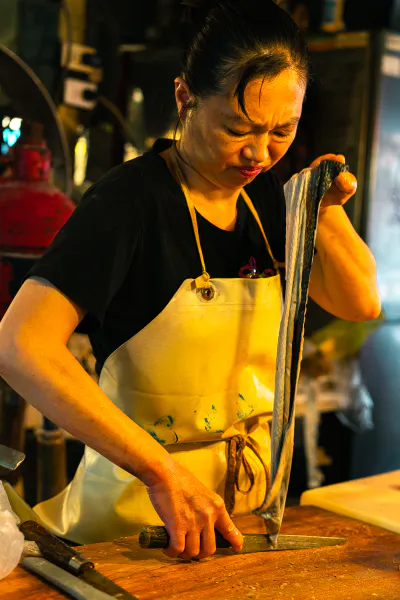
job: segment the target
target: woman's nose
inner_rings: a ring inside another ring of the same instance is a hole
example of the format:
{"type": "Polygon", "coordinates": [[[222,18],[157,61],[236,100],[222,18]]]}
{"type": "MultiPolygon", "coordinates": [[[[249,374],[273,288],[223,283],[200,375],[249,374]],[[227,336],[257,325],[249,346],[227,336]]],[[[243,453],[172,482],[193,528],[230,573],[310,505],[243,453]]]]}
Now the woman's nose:
{"type": "Polygon", "coordinates": [[[258,164],[265,164],[268,160],[269,156],[268,145],[268,139],[263,138],[247,145],[243,148],[242,153],[245,158],[254,162],[258,164]]]}

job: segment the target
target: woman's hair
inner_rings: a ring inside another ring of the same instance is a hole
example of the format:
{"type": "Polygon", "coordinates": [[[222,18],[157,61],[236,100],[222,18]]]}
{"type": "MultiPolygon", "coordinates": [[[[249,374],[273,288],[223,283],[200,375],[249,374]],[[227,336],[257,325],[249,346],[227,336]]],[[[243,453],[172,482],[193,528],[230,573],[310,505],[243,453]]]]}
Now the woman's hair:
{"type": "Polygon", "coordinates": [[[205,99],[210,96],[227,93],[236,84],[235,93],[242,111],[247,115],[244,100],[244,96],[247,85],[256,78],[271,80],[287,69],[292,70],[307,87],[309,76],[308,51],[304,40],[298,28],[289,15],[272,0],[183,0],[184,10],[182,24],[184,47],[181,66],[181,72],[195,99],[205,99]]]}

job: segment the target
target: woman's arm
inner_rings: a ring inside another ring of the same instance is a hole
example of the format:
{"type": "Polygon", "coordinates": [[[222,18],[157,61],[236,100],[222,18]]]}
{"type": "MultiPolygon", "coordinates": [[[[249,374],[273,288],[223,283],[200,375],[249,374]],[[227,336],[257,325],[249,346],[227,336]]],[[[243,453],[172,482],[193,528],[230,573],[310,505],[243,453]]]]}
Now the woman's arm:
{"type": "Polygon", "coordinates": [[[186,551],[186,557],[212,554],[215,549],[214,524],[236,549],[240,549],[241,537],[228,516],[221,498],[209,490],[191,474],[177,464],[163,447],[112,403],[69,351],[66,345],[70,336],[86,313],[45,280],[28,279],[23,285],[0,324],[0,375],[24,398],[55,423],[116,464],[143,481],[148,488],[150,497],[158,513],[165,523],[171,535],[170,556],[176,556],[186,551]]]}
{"type": "MultiPolygon", "coordinates": [[[[316,243],[317,252],[312,267],[309,292],[313,300],[326,310],[340,318],[352,321],[367,321],[378,317],[381,310],[381,302],[376,280],[376,263],[371,251],[355,231],[342,206],[356,191],[357,183],[355,177],[349,173],[341,173],[322,200],[318,224],[316,243]]],[[[344,163],[344,157],[340,155],[325,155],[311,165],[316,166],[321,160],[332,159],[344,163]]]]}
{"type": "Polygon", "coordinates": [[[143,430],[133,422],[112,403],[69,351],[66,345],[71,334],[84,316],[84,312],[51,285],[42,281],[30,279],[24,285],[8,312],[0,323],[0,374],[18,393],[50,419],[79,439],[117,464],[140,478],[155,476],[163,470],[168,462],[168,453],[143,430]],[[135,448],[133,448],[133,436],[135,436],[135,448]]]}

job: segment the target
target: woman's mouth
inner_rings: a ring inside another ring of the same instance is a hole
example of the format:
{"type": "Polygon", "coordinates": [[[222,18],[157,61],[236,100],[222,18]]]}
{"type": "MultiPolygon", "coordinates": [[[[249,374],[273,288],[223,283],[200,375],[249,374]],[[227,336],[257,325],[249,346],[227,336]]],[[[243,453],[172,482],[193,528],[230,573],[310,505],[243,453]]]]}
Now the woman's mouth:
{"type": "Polygon", "coordinates": [[[243,177],[247,178],[251,178],[256,176],[262,171],[262,167],[238,167],[239,172],[241,173],[243,177]]]}

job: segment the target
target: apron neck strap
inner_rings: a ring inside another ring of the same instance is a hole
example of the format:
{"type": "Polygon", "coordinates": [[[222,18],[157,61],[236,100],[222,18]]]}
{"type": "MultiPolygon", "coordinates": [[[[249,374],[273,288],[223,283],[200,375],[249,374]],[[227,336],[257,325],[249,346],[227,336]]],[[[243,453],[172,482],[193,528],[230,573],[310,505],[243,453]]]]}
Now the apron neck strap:
{"type": "Polygon", "coordinates": [[[261,231],[263,237],[270,257],[273,263],[275,270],[278,270],[278,268],[285,268],[285,263],[279,262],[275,259],[260,219],[258,214],[249,196],[243,187],[241,193],[245,202],[257,223],[261,231]]]}
{"type": "MultiPolygon", "coordinates": [[[[177,157],[177,151],[174,143],[172,147],[173,152],[173,165],[170,160],[168,161],[179,181],[186,200],[191,219],[202,268],[202,275],[195,279],[195,285],[197,289],[211,288],[210,277],[206,269],[204,257],[201,245],[197,219],[196,212],[190,193],[185,181],[185,176],[179,164],[177,157]]],[[[168,159],[171,155],[167,154],[168,159]]]]}

